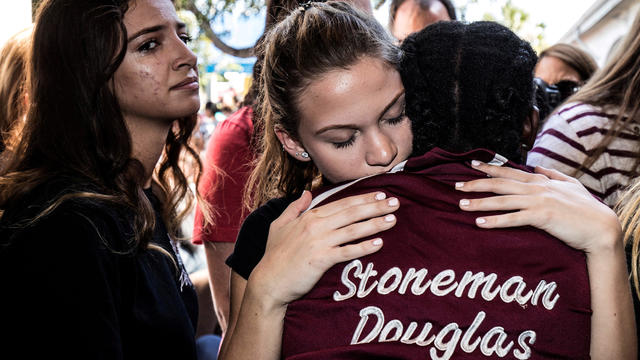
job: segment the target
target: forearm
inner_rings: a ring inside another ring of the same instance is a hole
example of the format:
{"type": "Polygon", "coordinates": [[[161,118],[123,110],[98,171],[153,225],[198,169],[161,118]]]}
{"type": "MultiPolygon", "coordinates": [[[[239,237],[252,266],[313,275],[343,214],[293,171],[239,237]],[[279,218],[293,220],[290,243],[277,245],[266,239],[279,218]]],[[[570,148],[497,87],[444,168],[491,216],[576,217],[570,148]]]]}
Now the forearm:
{"type": "Polygon", "coordinates": [[[233,243],[217,243],[205,242],[205,248],[211,291],[214,303],[215,312],[223,333],[224,334],[227,330],[229,319],[229,300],[230,294],[229,289],[230,269],[224,262],[232,252],[234,245],[233,243]]]}
{"type": "Polygon", "coordinates": [[[591,298],[591,303],[593,311],[591,326],[591,353],[592,359],[636,359],[637,348],[634,312],[623,246],[618,235],[615,239],[611,239],[608,245],[598,250],[587,254],[587,262],[590,280],[591,298]]]}
{"type": "Polygon", "coordinates": [[[218,360],[251,359],[268,360],[280,358],[283,323],[287,305],[274,303],[266,293],[260,291],[256,291],[250,280],[247,284],[239,314],[234,327],[229,329],[229,332],[224,339],[218,360]]]}

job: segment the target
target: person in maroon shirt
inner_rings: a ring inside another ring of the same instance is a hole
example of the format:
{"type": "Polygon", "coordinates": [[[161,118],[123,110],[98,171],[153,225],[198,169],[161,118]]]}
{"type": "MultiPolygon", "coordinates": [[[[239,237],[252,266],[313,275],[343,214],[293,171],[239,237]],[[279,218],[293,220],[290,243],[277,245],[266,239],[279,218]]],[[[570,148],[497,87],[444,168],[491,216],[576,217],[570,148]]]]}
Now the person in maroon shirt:
{"type": "MultiPolygon", "coordinates": [[[[265,178],[280,186],[278,190],[304,189],[311,185],[311,181],[286,182],[298,169],[321,170],[323,181],[336,184],[349,181],[364,175],[380,173],[374,166],[368,174],[362,171],[384,156],[389,158],[384,170],[391,170],[407,158],[403,152],[411,137],[400,143],[395,137],[405,129],[403,89],[385,99],[376,92],[397,86],[392,73],[383,67],[377,69],[367,57],[345,63],[327,73],[321,73],[304,63],[289,62],[289,53],[306,54],[305,59],[315,59],[328,53],[317,48],[361,45],[321,38],[354,32],[338,30],[346,21],[365,21],[332,3],[322,4],[310,3],[294,12],[271,33],[273,38],[266,45],[275,53],[266,57],[264,71],[265,86],[270,85],[269,99],[277,105],[266,102],[262,108],[275,117],[267,120],[266,129],[273,129],[280,143],[260,161],[277,160],[261,173],[271,176],[275,173],[288,178],[265,178]],[[300,76],[299,70],[313,78],[300,93],[293,91],[294,97],[280,96],[296,83],[286,76],[300,76]],[[376,70],[390,77],[386,87],[358,87],[380,77],[376,70]],[[339,17],[340,21],[316,21],[320,14],[339,17]],[[279,43],[282,34],[297,34],[284,43],[279,43]],[[282,64],[294,64],[301,67],[281,71],[282,64]],[[288,114],[287,101],[292,102],[297,113],[288,114]],[[298,29],[301,16],[308,28],[298,29]],[[322,23],[323,31],[313,27],[322,23]],[[326,24],[332,24],[328,32],[326,24]]],[[[249,229],[249,238],[262,243],[264,258],[260,253],[257,266],[243,279],[236,273],[232,274],[231,295],[232,310],[230,334],[223,345],[221,359],[242,358],[259,354],[264,358],[281,357],[282,329],[284,315],[291,302],[307,293],[331,266],[379,251],[382,241],[380,237],[371,239],[375,229],[390,228],[396,223],[396,217],[387,214],[398,209],[398,197],[385,198],[387,194],[379,192],[347,197],[304,212],[312,199],[307,191],[301,197],[286,208],[282,214],[263,218],[264,210],[257,210],[255,219],[266,223],[267,228],[249,229]],[[359,243],[344,245],[355,239],[365,239],[359,243]],[[269,235],[268,241],[262,238],[267,231],[269,235]]],[[[563,178],[556,187],[549,187],[531,197],[538,198],[558,192],[558,199],[569,199],[577,194],[580,204],[586,204],[584,215],[597,220],[589,224],[591,229],[606,229],[607,233],[619,233],[619,225],[614,214],[595,205],[596,200],[587,196],[575,183],[563,178]]],[[[594,296],[594,309],[602,309],[601,297],[625,297],[624,288],[617,292],[610,290],[621,283],[628,287],[625,277],[624,261],[608,254],[597,269],[606,271],[594,275],[602,286],[594,296]],[[602,264],[623,264],[623,269],[615,268],[606,269],[602,264]]],[[[620,345],[628,339],[612,336],[603,340],[601,329],[616,331],[623,327],[608,310],[615,309],[625,316],[627,309],[622,302],[611,300],[613,306],[606,309],[608,323],[602,322],[592,342],[592,352],[607,351],[613,355],[628,350],[620,345]]],[[[490,354],[512,351],[525,357],[533,335],[522,328],[511,347],[497,329],[490,328],[481,335],[488,333],[486,344],[478,345],[473,331],[467,331],[466,348],[474,347],[473,351],[494,346],[493,340],[496,336],[507,349],[493,350],[490,354]]],[[[591,251],[611,239],[603,234],[594,239],[593,234],[585,238],[581,227],[574,225],[560,237],[573,246],[591,251]]],[[[544,285],[537,293],[534,309],[547,309],[556,307],[552,290],[544,293],[544,285]]],[[[304,326],[310,339],[338,328],[334,324],[324,326],[306,322],[304,326]]],[[[516,170],[503,174],[503,181],[533,176],[538,183],[550,182],[548,178],[516,170]]],[[[504,297],[490,292],[484,296],[495,302],[497,296],[511,305],[527,305],[524,300],[509,301],[510,293],[505,290],[504,297]]],[[[567,216],[549,221],[548,229],[552,233],[564,225],[567,216]]],[[[439,280],[434,292],[445,291],[448,273],[438,272],[439,280]]],[[[531,224],[541,220],[544,208],[532,212],[526,221],[531,224]]],[[[477,328],[484,326],[495,320],[485,321],[488,315],[476,311],[477,328]]],[[[450,338],[441,336],[433,341],[426,340],[440,350],[450,338]]],[[[512,274],[504,280],[509,290],[518,281],[517,274],[512,274]]],[[[463,190],[490,185],[471,182],[457,188],[463,190]]],[[[370,331],[363,326],[356,341],[368,339],[370,331]]],[[[483,218],[490,227],[498,223],[496,217],[488,216],[483,218]]],[[[315,357],[339,357],[337,353],[325,354],[318,352],[315,357]]],[[[314,309],[315,318],[331,316],[314,309]]],[[[465,207],[471,209],[478,208],[473,198],[465,207]]],[[[383,349],[389,358],[403,355],[383,349]]],[[[344,356],[355,358],[367,356],[356,352],[344,356]]],[[[337,294],[347,297],[351,288],[337,294]]],[[[421,273],[428,271],[422,267],[413,269],[421,273]]],[[[562,209],[571,209],[574,199],[562,209]]],[[[244,246],[238,238],[236,250],[244,246]]],[[[375,309],[367,309],[367,314],[373,316],[375,309]]],[[[543,282],[527,279],[536,286],[543,282]]],[[[484,172],[495,172],[480,165],[484,172]]],[[[524,288],[520,298],[528,297],[524,288]]],[[[415,292],[424,295],[421,291],[419,285],[415,292]]],[[[331,317],[337,323],[343,319],[331,317]]],[[[387,330],[382,339],[391,334],[387,330]]],[[[366,272],[367,264],[360,270],[366,272]]],[[[555,174],[547,172],[552,179],[555,174]]]]}

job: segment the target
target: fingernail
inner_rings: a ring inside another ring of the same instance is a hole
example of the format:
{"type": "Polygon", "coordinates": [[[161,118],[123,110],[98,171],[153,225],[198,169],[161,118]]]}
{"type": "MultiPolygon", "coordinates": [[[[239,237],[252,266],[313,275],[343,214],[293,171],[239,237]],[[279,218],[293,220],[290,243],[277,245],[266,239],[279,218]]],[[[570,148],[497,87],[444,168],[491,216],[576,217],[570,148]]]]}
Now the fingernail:
{"type": "Polygon", "coordinates": [[[393,222],[395,220],[395,216],[391,214],[384,216],[384,220],[387,222],[393,222]]]}
{"type": "Polygon", "coordinates": [[[464,184],[466,183],[462,182],[456,182],[455,185],[456,188],[460,188],[464,187],[464,184]]]}
{"type": "Polygon", "coordinates": [[[478,225],[486,223],[486,220],[483,218],[477,218],[476,220],[476,224],[478,224],[478,225]]]}
{"type": "Polygon", "coordinates": [[[471,163],[472,166],[476,167],[481,165],[481,162],[476,160],[472,160],[471,163]]]}
{"type": "Polygon", "coordinates": [[[391,198],[390,200],[389,198],[388,205],[394,207],[392,206],[397,206],[399,203],[398,199],[396,198],[391,198]]]}
{"type": "Polygon", "coordinates": [[[383,242],[382,239],[378,238],[376,239],[372,242],[373,245],[378,246],[382,245],[383,242]]]}
{"type": "Polygon", "coordinates": [[[375,195],[375,199],[378,200],[382,200],[386,198],[386,194],[381,192],[382,193],[378,193],[375,195]]]}
{"type": "Polygon", "coordinates": [[[471,202],[467,199],[461,199],[459,202],[460,206],[468,206],[470,203],[471,202]]]}

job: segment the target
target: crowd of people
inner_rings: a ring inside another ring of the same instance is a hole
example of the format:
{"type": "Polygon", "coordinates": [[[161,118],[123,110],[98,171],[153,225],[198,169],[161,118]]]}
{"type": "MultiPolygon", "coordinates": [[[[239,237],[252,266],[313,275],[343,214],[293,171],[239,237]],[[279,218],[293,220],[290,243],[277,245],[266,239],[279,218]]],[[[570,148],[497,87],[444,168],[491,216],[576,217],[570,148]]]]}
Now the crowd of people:
{"type": "Polygon", "coordinates": [[[556,44],[537,55],[528,43],[497,22],[459,22],[449,0],[392,0],[388,30],[373,17],[370,0],[303,2],[295,0],[267,0],[265,31],[256,44],[251,86],[236,111],[216,121],[217,106],[208,102],[201,116],[196,55],[189,48],[190,37],[171,0],[43,0],[33,26],[8,40],[0,54],[0,257],[2,296],[3,358],[204,359],[416,359],[471,359],[494,358],[539,359],[636,359],[640,305],[640,129],[640,14],[615,54],[600,70],[589,54],[570,44],[556,44]],[[202,245],[207,267],[194,274],[186,258],[202,245]]]}

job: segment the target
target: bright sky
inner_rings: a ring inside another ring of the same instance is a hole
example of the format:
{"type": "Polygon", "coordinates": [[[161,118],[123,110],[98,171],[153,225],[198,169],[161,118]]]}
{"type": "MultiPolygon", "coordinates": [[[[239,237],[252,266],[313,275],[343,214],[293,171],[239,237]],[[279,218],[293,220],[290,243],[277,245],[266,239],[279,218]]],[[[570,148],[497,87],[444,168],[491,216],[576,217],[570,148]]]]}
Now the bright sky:
{"type": "MultiPolygon", "coordinates": [[[[580,18],[597,0],[511,0],[514,5],[525,10],[530,14],[531,18],[530,22],[534,24],[542,22],[546,24],[545,37],[547,43],[551,45],[558,41],[580,18]]],[[[500,7],[496,5],[504,1],[489,0],[479,0],[477,4],[469,6],[468,20],[475,20],[481,18],[484,12],[499,11],[500,7]]]]}
{"type": "MultiPolygon", "coordinates": [[[[541,22],[546,23],[545,38],[546,42],[551,45],[558,41],[579,19],[584,13],[596,0],[512,0],[513,5],[523,9],[530,14],[530,18],[529,22],[534,25],[541,22]]],[[[501,5],[505,3],[505,0],[478,0],[477,4],[470,4],[467,11],[467,20],[472,21],[481,20],[485,13],[492,13],[497,18],[501,17],[500,13],[501,5]]],[[[388,21],[388,7],[391,0],[387,0],[385,4],[379,9],[374,14],[379,21],[386,26],[388,21]]],[[[452,0],[458,6],[466,2],[465,0],[452,0]]]]}
{"type": "MultiPolygon", "coordinates": [[[[542,22],[546,23],[545,36],[546,43],[551,45],[558,41],[575,23],[596,0],[512,0],[514,5],[523,9],[530,14],[529,22],[533,25],[542,22]]],[[[242,29],[242,31],[231,31],[230,36],[224,39],[235,46],[250,46],[258,37],[264,26],[264,10],[256,18],[248,20],[237,17],[229,17],[225,20],[224,29],[242,29]]],[[[467,13],[467,21],[481,20],[485,13],[494,13],[499,19],[501,6],[507,0],[479,0],[476,4],[469,5],[467,13]]],[[[374,11],[375,16],[386,28],[388,20],[388,6],[392,0],[386,0],[385,4],[379,9],[374,11]]],[[[453,0],[454,4],[459,5],[466,0],[453,0]]]]}
{"type": "Polygon", "coordinates": [[[2,0],[0,3],[0,46],[12,35],[25,28],[31,24],[31,0],[2,0]]]}

